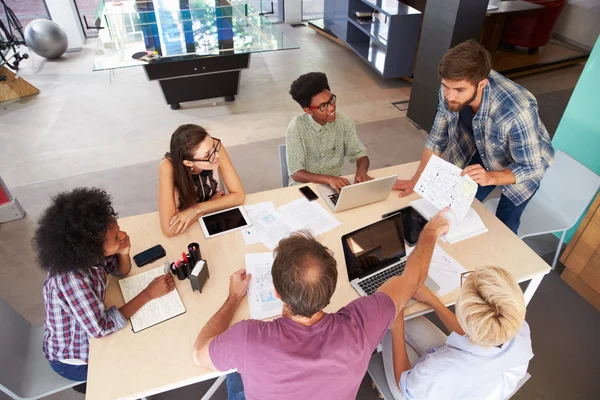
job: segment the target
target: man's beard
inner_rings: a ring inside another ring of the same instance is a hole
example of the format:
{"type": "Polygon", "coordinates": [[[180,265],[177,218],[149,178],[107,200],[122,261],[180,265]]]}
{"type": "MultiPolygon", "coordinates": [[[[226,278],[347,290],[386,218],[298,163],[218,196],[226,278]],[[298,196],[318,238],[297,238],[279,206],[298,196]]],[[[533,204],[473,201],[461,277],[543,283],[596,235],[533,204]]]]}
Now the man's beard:
{"type": "Polygon", "coordinates": [[[466,106],[473,102],[477,96],[477,89],[475,89],[473,94],[471,98],[470,99],[463,103],[458,103],[458,105],[457,106],[455,102],[454,104],[456,105],[451,105],[446,99],[447,106],[450,111],[455,112],[459,112],[466,106]]]}

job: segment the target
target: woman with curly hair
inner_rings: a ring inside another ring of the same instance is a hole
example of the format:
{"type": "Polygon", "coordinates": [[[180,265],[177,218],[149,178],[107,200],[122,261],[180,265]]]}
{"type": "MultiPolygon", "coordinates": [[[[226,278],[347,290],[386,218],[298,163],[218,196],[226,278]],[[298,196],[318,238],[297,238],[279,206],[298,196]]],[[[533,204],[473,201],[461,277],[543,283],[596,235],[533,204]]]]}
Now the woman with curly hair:
{"type": "Polygon", "coordinates": [[[178,127],[172,135],[170,143],[170,152],[167,152],[159,167],[158,208],[162,232],[168,237],[184,232],[193,222],[203,215],[242,204],[246,196],[240,180],[225,148],[219,139],[210,136],[202,126],[187,124],[178,127]],[[228,192],[224,193],[220,183],[221,177],[228,192]]]}
{"type": "Polygon", "coordinates": [[[113,307],[107,308],[104,303],[108,274],[125,277],[131,269],[130,250],[130,239],[126,232],[120,230],[110,197],[105,191],[95,188],[78,188],[68,192],[63,192],[54,197],[51,204],[40,217],[33,241],[41,267],[48,272],[43,289],[46,316],[44,324],[45,331],[43,345],[43,350],[53,370],[65,378],[78,381],[87,381],[87,367],[90,336],[98,338],[108,335],[126,326],[126,321],[148,301],[163,296],[174,289],[174,280],[170,274],[156,278],[144,291],[120,308],[113,307]]]}

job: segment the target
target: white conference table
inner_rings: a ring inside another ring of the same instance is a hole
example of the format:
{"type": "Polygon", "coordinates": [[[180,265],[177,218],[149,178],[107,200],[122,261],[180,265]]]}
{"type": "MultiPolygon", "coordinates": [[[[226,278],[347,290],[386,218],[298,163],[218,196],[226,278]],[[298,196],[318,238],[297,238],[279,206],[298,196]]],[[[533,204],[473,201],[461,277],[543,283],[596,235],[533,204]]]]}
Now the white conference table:
{"type": "MultiPolygon", "coordinates": [[[[185,233],[172,238],[165,237],[161,232],[158,212],[119,219],[119,224],[131,237],[131,255],[160,243],[167,252],[168,258],[172,261],[180,258],[188,243],[199,242],[203,259],[207,260],[210,276],[201,293],[191,291],[189,280],[180,281],[176,278],[176,287],[186,308],[186,313],[138,333],[133,333],[130,326],[101,339],[91,339],[86,400],[113,399],[137,399],[223,375],[194,365],[192,358],[193,344],[202,327],[224,302],[228,294],[229,275],[245,266],[245,254],[269,251],[262,243],[246,246],[240,231],[210,239],[205,239],[198,223],[194,224],[185,233]]],[[[479,202],[475,200],[473,206],[487,226],[488,232],[452,245],[438,240],[438,244],[468,270],[490,265],[500,266],[512,272],[520,282],[531,280],[525,293],[526,301],[530,300],[545,274],[550,271],[550,267],[534,252],[479,202]]],[[[334,252],[338,265],[338,283],[327,312],[334,312],[358,297],[348,280],[341,244],[341,236],[381,219],[382,214],[404,207],[419,197],[416,193],[399,199],[396,191],[391,191],[388,200],[333,214],[342,224],[317,238],[334,252]]],[[[251,194],[246,197],[246,205],[270,200],[278,207],[303,196],[296,186],[251,194]]],[[[401,178],[410,178],[418,166],[416,162],[370,171],[371,176],[382,177],[398,173],[401,178]]],[[[116,278],[110,277],[105,303],[119,307],[125,304],[116,278]]],[[[432,311],[426,304],[417,303],[405,310],[405,318],[409,319],[432,311]]],[[[234,315],[233,323],[249,317],[249,305],[245,300],[234,315]]],[[[164,258],[154,263],[140,268],[133,265],[130,275],[146,271],[164,263],[164,258]]],[[[455,304],[459,289],[441,298],[446,305],[455,304]]],[[[328,211],[327,206],[320,197],[318,201],[328,211]]],[[[317,194],[317,189],[311,184],[317,194]]]]}

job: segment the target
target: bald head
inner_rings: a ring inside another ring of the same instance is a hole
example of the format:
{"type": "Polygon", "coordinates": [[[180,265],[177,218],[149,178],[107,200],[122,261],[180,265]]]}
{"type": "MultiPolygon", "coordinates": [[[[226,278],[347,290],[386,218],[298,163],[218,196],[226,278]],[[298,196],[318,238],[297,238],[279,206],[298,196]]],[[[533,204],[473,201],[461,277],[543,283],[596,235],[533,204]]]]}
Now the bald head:
{"type": "Polygon", "coordinates": [[[281,240],[274,253],[275,257],[272,269],[273,283],[281,299],[294,315],[309,317],[320,311],[328,305],[335,290],[337,279],[337,266],[334,258],[327,248],[322,245],[307,232],[298,232],[285,239],[281,240]]]}

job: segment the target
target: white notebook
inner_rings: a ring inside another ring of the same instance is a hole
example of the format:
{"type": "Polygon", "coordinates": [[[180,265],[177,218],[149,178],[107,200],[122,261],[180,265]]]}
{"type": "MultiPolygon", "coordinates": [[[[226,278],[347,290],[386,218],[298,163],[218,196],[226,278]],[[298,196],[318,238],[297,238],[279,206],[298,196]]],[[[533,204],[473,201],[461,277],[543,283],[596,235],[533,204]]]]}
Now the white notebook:
{"type": "MultiPolygon", "coordinates": [[[[451,243],[455,243],[483,233],[488,232],[487,228],[475,210],[471,206],[462,220],[458,221],[454,219],[450,219],[450,227],[448,233],[442,238],[451,243]]],[[[430,219],[440,211],[425,199],[419,199],[410,203],[413,208],[422,214],[425,218],[430,219]]]]}
{"type": "MultiPolygon", "coordinates": [[[[179,295],[176,288],[173,291],[159,298],[151,300],[136,312],[131,318],[132,330],[136,333],[177,316],[186,312],[185,308],[179,295]]],[[[119,283],[125,302],[128,302],[136,296],[149,285],[153,279],[164,274],[164,267],[162,266],[143,273],[119,280],[119,283]]]]}

